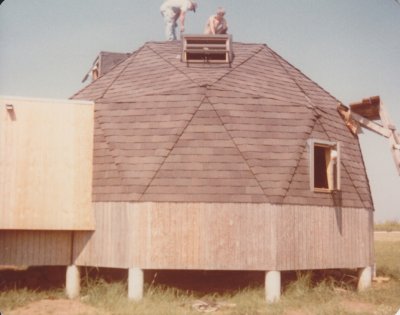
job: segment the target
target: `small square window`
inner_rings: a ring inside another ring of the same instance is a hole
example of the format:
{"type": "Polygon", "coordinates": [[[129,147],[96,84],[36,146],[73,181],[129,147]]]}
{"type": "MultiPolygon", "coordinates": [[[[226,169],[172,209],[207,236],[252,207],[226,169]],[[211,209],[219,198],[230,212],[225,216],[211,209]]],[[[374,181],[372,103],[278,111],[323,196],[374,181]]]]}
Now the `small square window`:
{"type": "Polygon", "coordinates": [[[310,155],[309,156],[310,165],[309,169],[310,173],[310,190],[318,192],[331,192],[336,190],[340,190],[340,147],[338,143],[328,141],[312,139],[308,141],[310,155]]]}

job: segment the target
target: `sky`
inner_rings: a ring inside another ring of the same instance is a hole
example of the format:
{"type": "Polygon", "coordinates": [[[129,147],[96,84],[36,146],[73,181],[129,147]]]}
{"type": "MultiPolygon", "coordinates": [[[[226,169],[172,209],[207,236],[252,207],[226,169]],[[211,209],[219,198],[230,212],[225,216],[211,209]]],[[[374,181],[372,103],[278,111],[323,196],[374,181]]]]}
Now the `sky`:
{"type": "MultiPolygon", "coordinates": [[[[186,33],[193,34],[202,33],[207,18],[221,5],[227,10],[226,18],[234,41],[266,44],[293,65],[346,105],[378,94],[391,116],[393,123],[400,129],[400,4],[393,0],[199,0],[197,13],[188,12],[186,22],[186,33]]],[[[0,6],[0,95],[61,99],[67,99],[84,86],[81,81],[100,51],[133,52],[146,42],[164,40],[164,25],[159,10],[162,0],[4,0],[0,6]]],[[[367,131],[359,136],[375,207],[375,221],[400,220],[400,179],[393,161],[387,139],[367,131]]]]}

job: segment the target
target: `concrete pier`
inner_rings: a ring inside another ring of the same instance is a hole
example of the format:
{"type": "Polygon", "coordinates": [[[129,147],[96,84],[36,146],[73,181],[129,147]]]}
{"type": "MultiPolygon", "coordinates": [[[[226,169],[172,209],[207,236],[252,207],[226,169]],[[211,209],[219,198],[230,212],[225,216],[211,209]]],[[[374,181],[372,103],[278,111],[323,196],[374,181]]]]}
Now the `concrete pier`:
{"type": "Polygon", "coordinates": [[[80,293],[80,275],[79,268],[75,265],[71,265],[67,267],[66,276],[66,294],[69,299],[73,299],[78,297],[80,293]]]}
{"type": "Polygon", "coordinates": [[[281,272],[279,271],[267,271],[265,274],[265,293],[266,301],[269,303],[274,303],[279,301],[281,293],[281,272]]]}
{"type": "Polygon", "coordinates": [[[368,267],[358,269],[358,285],[357,287],[358,291],[363,291],[371,287],[372,279],[372,267],[370,266],[366,266],[368,267]]]}
{"type": "Polygon", "coordinates": [[[142,299],[143,297],[144,277],[144,273],[142,269],[138,268],[129,268],[128,275],[128,298],[137,301],[142,299]]]}

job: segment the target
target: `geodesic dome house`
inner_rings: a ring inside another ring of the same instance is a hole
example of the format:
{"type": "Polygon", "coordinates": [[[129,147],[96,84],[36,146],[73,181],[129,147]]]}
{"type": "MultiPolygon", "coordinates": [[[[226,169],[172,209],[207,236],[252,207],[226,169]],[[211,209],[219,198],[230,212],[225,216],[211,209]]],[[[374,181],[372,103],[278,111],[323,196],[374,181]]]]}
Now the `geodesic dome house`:
{"type": "MultiPolygon", "coordinates": [[[[130,269],[130,293],[132,297],[140,297],[144,270],[154,269],[201,270],[266,270],[266,284],[272,300],[278,295],[280,271],[291,270],[358,268],[368,276],[373,260],[373,203],[358,139],[346,126],[337,109],[338,100],[265,45],[231,42],[230,36],[187,36],[180,42],[149,42],[132,54],[116,55],[119,59],[115,66],[96,74],[98,78],[73,96],[73,100],[94,101],[94,125],[92,197],[95,226],[93,231],[65,231],[70,237],[63,241],[69,249],[64,265],[111,267],[130,269]]],[[[103,53],[101,62],[112,64],[113,53],[103,53]]],[[[41,241],[29,240],[34,248],[48,241],[41,241]]],[[[7,261],[13,260],[11,251],[7,261]]]]}

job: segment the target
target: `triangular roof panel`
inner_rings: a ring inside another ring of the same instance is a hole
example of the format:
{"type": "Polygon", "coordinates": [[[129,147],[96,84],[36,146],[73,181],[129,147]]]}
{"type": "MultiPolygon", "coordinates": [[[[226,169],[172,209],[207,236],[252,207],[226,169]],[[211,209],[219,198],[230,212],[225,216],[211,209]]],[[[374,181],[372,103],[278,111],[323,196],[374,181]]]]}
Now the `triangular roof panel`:
{"type": "Polygon", "coordinates": [[[336,110],[337,100],[265,45],[234,43],[234,58],[232,64],[187,64],[180,61],[180,42],[152,42],[145,45],[103,76],[75,95],[74,98],[96,100],[96,127],[94,166],[94,201],[242,202],[261,202],[327,206],[334,205],[333,194],[317,194],[310,191],[308,180],[308,165],[307,140],[311,138],[341,142],[343,205],[369,208],[373,207],[367,178],[358,140],[348,130],[336,110]]]}

